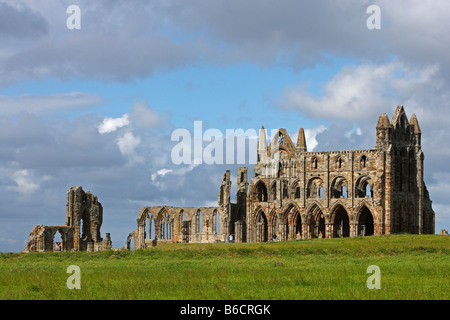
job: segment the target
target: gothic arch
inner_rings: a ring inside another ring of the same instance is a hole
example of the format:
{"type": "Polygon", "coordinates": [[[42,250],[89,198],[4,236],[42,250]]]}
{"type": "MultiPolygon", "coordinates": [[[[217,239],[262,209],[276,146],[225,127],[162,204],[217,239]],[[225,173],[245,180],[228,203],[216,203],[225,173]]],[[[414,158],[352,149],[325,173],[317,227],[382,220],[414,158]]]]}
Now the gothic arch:
{"type": "Polygon", "coordinates": [[[259,180],[255,183],[254,188],[254,193],[256,197],[255,201],[262,202],[267,202],[268,200],[268,192],[266,184],[261,180],[259,180]]]}
{"type": "Polygon", "coordinates": [[[174,220],[170,213],[169,214],[168,210],[164,210],[162,214],[162,215],[159,216],[159,220],[156,220],[155,224],[159,226],[160,228],[160,239],[168,240],[173,239],[173,230],[174,220]]]}
{"type": "Polygon", "coordinates": [[[205,216],[203,212],[202,212],[200,208],[196,210],[195,215],[195,232],[198,233],[202,233],[203,231],[203,222],[205,218],[205,216]]]}
{"type": "Polygon", "coordinates": [[[291,202],[284,206],[283,210],[286,224],[287,228],[286,233],[286,239],[294,239],[298,237],[301,238],[303,233],[302,228],[302,220],[300,208],[298,207],[296,203],[291,201],[291,202]]]}
{"type": "Polygon", "coordinates": [[[266,216],[263,211],[264,210],[259,210],[255,217],[255,222],[256,230],[255,228],[256,235],[255,240],[256,238],[256,242],[267,242],[269,238],[268,229],[268,221],[266,216]]]}
{"type": "Polygon", "coordinates": [[[164,217],[165,213],[168,213],[169,215],[170,210],[168,209],[171,209],[165,206],[164,206],[157,212],[156,216],[154,216],[156,223],[159,223],[164,217]]]}
{"type": "Polygon", "coordinates": [[[290,189],[290,193],[293,194],[293,198],[296,199],[300,199],[301,197],[301,180],[299,179],[295,179],[291,184],[290,189]]]}
{"type": "Polygon", "coordinates": [[[324,212],[325,211],[321,204],[319,203],[321,202],[314,200],[316,201],[314,201],[307,207],[305,211],[307,215],[315,208],[313,207],[316,207],[321,210],[320,211],[324,212]]]}
{"type": "Polygon", "coordinates": [[[128,250],[132,250],[136,249],[137,240],[135,234],[135,232],[133,232],[129,234],[127,238],[125,248],[128,250]],[[131,245],[133,239],[134,245],[132,249],[131,246],[131,245]]]}
{"type": "Polygon", "coordinates": [[[365,206],[370,211],[374,219],[374,222],[377,221],[379,215],[376,209],[371,201],[368,201],[364,199],[362,199],[359,203],[354,209],[352,215],[357,222],[360,217],[361,211],[365,206]]]}
{"type": "Polygon", "coordinates": [[[332,238],[343,237],[350,237],[350,217],[347,210],[345,208],[341,203],[337,203],[333,208],[331,212],[331,222],[333,227],[332,238]]]}
{"type": "Polygon", "coordinates": [[[358,225],[357,234],[359,236],[370,236],[375,234],[375,221],[376,221],[371,211],[366,205],[362,205],[358,211],[356,216],[357,218],[358,225]]]}
{"type": "Polygon", "coordinates": [[[338,177],[334,178],[331,184],[330,191],[330,198],[342,198],[340,197],[348,198],[349,196],[348,181],[344,176],[336,176],[338,177]]]}
{"type": "Polygon", "coordinates": [[[340,155],[337,155],[335,158],[335,167],[336,171],[337,169],[341,169],[343,165],[344,161],[340,155]]]}
{"type": "Polygon", "coordinates": [[[365,198],[367,195],[369,198],[373,198],[374,183],[370,176],[368,175],[363,175],[356,180],[355,187],[355,197],[360,198],[365,198]]]}
{"type": "Polygon", "coordinates": [[[261,205],[259,205],[253,210],[253,214],[251,216],[251,224],[256,224],[257,218],[258,215],[260,211],[261,211],[265,212],[264,211],[261,205]]]}
{"type": "Polygon", "coordinates": [[[289,202],[284,205],[281,209],[281,212],[289,219],[288,215],[291,211],[293,209],[300,211],[300,209],[297,203],[296,203],[292,200],[289,201],[289,202]]]}
{"type": "Polygon", "coordinates": [[[313,170],[318,169],[319,166],[318,163],[319,162],[317,157],[313,156],[311,160],[311,169],[313,170]]]}
{"type": "Polygon", "coordinates": [[[317,203],[313,203],[309,208],[306,215],[306,223],[308,235],[309,238],[325,238],[326,236],[325,225],[325,221],[326,217],[323,211],[317,203]]]}
{"type": "Polygon", "coordinates": [[[362,170],[366,168],[367,168],[368,164],[368,158],[364,153],[359,159],[359,164],[360,170],[362,170]]]}
{"type": "Polygon", "coordinates": [[[277,189],[277,183],[276,183],[277,181],[276,180],[272,182],[270,186],[270,192],[271,198],[272,200],[276,200],[277,194],[276,196],[277,192],[276,193],[277,189]]]}
{"type": "Polygon", "coordinates": [[[324,196],[323,191],[324,193],[324,184],[323,180],[319,177],[313,177],[308,181],[307,188],[307,198],[323,198],[324,196]]]}
{"type": "Polygon", "coordinates": [[[150,208],[146,207],[142,209],[138,215],[137,220],[138,225],[145,224],[145,220],[148,219],[149,219],[150,208]]]}

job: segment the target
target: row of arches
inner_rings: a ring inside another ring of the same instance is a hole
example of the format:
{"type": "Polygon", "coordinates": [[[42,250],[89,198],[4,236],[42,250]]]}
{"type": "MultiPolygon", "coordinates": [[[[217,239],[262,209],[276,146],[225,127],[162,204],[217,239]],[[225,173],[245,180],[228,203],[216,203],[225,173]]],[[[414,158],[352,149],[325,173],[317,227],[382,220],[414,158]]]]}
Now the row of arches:
{"type": "Polygon", "coordinates": [[[284,213],[272,213],[267,216],[262,209],[258,210],[254,217],[253,223],[254,227],[254,241],[259,242],[265,242],[271,240],[288,240],[318,238],[334,238],[354,236],[370,236],[375,234],[375,220],[373,215],[369,208],[365,205],[362,206],[355,216],[349,215],[346,209],[342,205],[338,205],[330,214],[325,214],[321,208],[317,205],[313,205],[306,214],[302,214],[295,206],[290,206],[284,213]]]}
{"type": "MultiPolygon", "coordinates": [[[[294,181],[290,186],[287,180],[279,180],[279,185],[276,180],[271,183],[270,188],[267,187],[265,182],[261,179],[253,186],[253,199],[257,202],[264,202],[276,200],[278,195],[285,199],[301,199],[301,182],[298,180],[294,181]],[[277,192],[278,185],[280,187],[280,192],[277,192]]],[[[329,192],[330,198],[348,198],[349,194],[348,190],[349,184],[346,178],[342,176],[338,176],[332,180],[329,192]]],[[[361,198],[368,197],[373,199],[373,182],[369,176],[362,176],[356,181],[354,194],[356,198],[361,198]]],[[[309,180],[306,187],[306,198],[325,198],[324,183],[322,179],[318,177],[314,177],[309,180]]]]}
{"type": "Polygon", "coordinates": [[[125,248],[129,249],[150,247],[161,241],[166,243],[175,242],[199,242],[210,239],[210,241],[221,240],[224,228],[227,222],[226,219],[222,219],[219,208],[208,207],[196,208],[153,207],[146,207],[141,209],[137,219],[138,228],[129,234],[126,241],[125,248]]]}
{"type": "Polygon", "coordinates": [[[214,234],[218,234],[220,231],[220,217],[219,210],[215,209],[212,214],[211,214],[206,217],[202,209],[197,209],[194,214],[187,214],[184,209],[179,209],[181,210],[175,213],[163,210],[157,214],[153,214],[146,212],[138,218],[138,228],[140,224],[145,231],[144,238],[167,240],[174,239],[175,232],[179,232],[182,234],[203,233],[205,223],[210,223],[214,234]],[[147,231],[147,220],[148,222],[148,234],[147,231]]]}

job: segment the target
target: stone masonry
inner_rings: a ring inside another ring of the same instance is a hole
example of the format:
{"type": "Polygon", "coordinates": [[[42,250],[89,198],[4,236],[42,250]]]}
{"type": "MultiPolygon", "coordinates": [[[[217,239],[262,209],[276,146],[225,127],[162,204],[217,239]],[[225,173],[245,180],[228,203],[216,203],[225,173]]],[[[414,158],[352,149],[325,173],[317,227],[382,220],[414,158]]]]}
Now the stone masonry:
{"type": "Polygon", "coordinates": [[[103,218],[103,209],[101,204],[95,196],[89,192],[84,192],[81,186],[76,186],[68,189],[67,193],[66,214],[66,220],[64,225],[58,226],[51,226],[37,225],[31,230],[24,252],[40,251],[93,251],[111,249],[112,245],[110,236],[107,232],[105,239],[101,238],[100,230],[103,218]],[[61,242],[57,244],[54,240],[57,232],[61,234],[61,242]]]}
{"type": "Polygon", "coordinates": [[[227,241],[231,235],[236,242],[261,242],[277,240],[366,236],[401,233],[424,234],[434,234],[434,213],[429,195],[423,179],[424,157],[421,147],[421,130],[415,114],[409,121],[402,105],[398,106],[391,121],[385,113],[381,114],[376,125],[376,144],[373,149],[341,151],[308,152],[303,128],[299,132],[295,146],[285,129],[279,129],[268,145],[265,130],[261,127],[257,151],[257,163],[254,168],[254,176],[248,184],[248,167],[240,167],[238,172],[236,203],[230,201],[231,180],[229,170],[224,174],[219,190],[217,207],[179,208],[165,206],[141,208],[137,218],[137,229],[129,234],[125,247],[130,249],[132,239],[136,248],[143,248],[161,243],[184,242],[210,242],[227,241]]]}

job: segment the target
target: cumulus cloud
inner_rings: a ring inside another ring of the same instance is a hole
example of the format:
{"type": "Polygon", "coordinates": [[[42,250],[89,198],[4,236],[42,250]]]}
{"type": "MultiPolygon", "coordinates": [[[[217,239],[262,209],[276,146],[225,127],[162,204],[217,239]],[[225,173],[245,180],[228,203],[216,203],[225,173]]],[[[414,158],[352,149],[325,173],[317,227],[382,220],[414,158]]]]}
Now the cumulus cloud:
{"type": "Polygon", "coordinates": [[[17,185],[7,187],[7,189],[13,190],[19,192],[17,193],[25,194],[29,194],[34,192],[39,189],[39,184],[38,184],[33,181],[34,179],[33,175],[31,174],[29,170],[25,169],[14,172],[11,176],[11,178],[15,183],[17,185]]]}
{"type": "Polygon", "coordinates": [[[144,128],[158,127],[162,126],[166,124],[169,116],[163,116],[158,113],[154,110],[145,102],[141,101],[136,103],[132,106],[130,114],[130,118],[133,123],[139,127],[144,128]]]}
{"type": "Polygon", "coordinates": [[[387,105],[391,109],[402,103],[407,105],[419,88],[422,93],[424,86],[428,87],[433,76],[436,76],[438,69],[435,65],[422,68],[417,71],[396,60],[385,64],[363,64],[355,66],[346,66],[329,81],[324,86],[322,96],[315,96],[302,87],[287,87],[282,94],[280,106],[286,109],[294,109],[315,118],[328,119],[335,119],[360,120],[377,117],[382,112],[386,111],[387,105]]]}
{"type": "Polygon", "coordinates": [[[42,15],[25,6],[19,2],[14,2],[7,3],[2,1],[0,4],[0,39],[12,37],[21,39],[26,38],[40,37],[48,33],[48,23],[42,15]]]}
{"type": "MultiPolygon", "coordinates": [[[[384,112],[391,118],[398,105],[403,105],[409,118],[414,113],[418,118],[420,126],[425,133],[422,138],[425,150],[435,151],[438,144],[446,145],[445,140],[440,131],[450,120],[449,107],[448,102],[450,98],[450,84],[447,80],[445,72],[435,63],[420,67],[414,67],[396,59],[382,64],[366,63],[355,65],[345,66],[327,82],[323,86],[323,95],[315,95],[306,90],[303,85],[287,85],[277,101],[278,107],[284,110],[295,110],[308,117],[325,121],[328,130],[319,136],[318,141],[322,149],[327,147],[356,149],[373,147],[375,140],[375,128],[379,115],[384,112]]],[[[445,152],[441,147],[439,152],[445,152]]]]}
{"type": "Polygon", "coordinates": [[[1,83],[6,84],[27,79],[39,79],[45,77],[74,78],[114,81],[127,81],[148,76],[162,70],[169,70],[195,64],[214,64],[250,62],[264,66],[283,65],[301,71],[320,63],[327,63],[330,56],[345,57],[377,61],[385,61],[393,56],[415,66],[425,66],[431,61],[439,61],[442,69],[450,70],[450,59],[446,53],[450,41],[446,35],[450,22],[445,13],[450,9],[448,1],[436,0],[431,3],[415,0],[405,2],[351,0],[343,2],[328,0],[322,2],[287,0],[279,1],[275,6],[272,0],[257,0],[239,1],[219,0],[209,3],[199,0],[184,2],[167,2],[134,0],[125,2],[111,1],[77,1],[82,11],[83,26],[81,32],[71,32],[64,27],[66,17],[64,4],[45,0],[36,1],[24,0],[21,9],[4,4],[2,8],[7,21],[14,19],[21,28],[13,31],[27,34],[31,32],[48,33],[47,37],[39,38],[28,44],[4,43],[0,61],[1,83]],[[371,3],[381,7],[382,20],[381,29],[374,32],[366,28],[367,8],[371,3]]]}
{"type": "Polygon", "coordinates": [[[164,176],[169,173],[173,172],[173,170],[164,168],[159,170],[156,173],[151,175],[152,182],[156,180],[158,176],[164,176]]]}
{"type": "Polygon", "coordinates": [[[321,125],[315,128],[308,128],[304,130],[305,132],[305,137],[308,151],[314,151],[318,144],[318,142],[316,138],[317,136],[328,129],[325,126],[321,125]]]}
{"type": "Polygon", "coordinates": [[[107,117],[103,119],[102,123],[98,126],[98,131],[101,135],[102,134],[113,132],[120,128],[124,127],[130,124],[129,118],[129,114],[124,114],[122,117],[118,118],[111,118],[107,117]]]}
{"type": "Polygon", "coordinates": [[[132,162],[143,162],[143,158],[137,154],[136,150],[135,150],[137,146],[141,143],[141,139],[133,134],[132,132],[126,132],[117,139],[117,143],[119,147],[121,153],[125,156],[132,162]]]}

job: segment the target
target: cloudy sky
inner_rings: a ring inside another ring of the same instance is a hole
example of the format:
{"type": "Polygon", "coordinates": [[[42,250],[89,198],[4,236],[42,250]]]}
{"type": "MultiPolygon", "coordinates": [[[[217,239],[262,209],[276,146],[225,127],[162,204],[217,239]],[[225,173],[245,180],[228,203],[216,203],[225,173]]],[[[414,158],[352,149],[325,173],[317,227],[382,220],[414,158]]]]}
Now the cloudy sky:
{"type": "Polygon", "coordinates": [[[212,206],[216,204],[219,182],[226,169],[231,170],[234,184],[238,165],[173,164],[171,152],[176,142],[171,141],[172,131],[182,128],[194,134],[194,121],[201,121],[203,131],[214,128],[225,134],[227,129],[257,130],[263,125],[268,129],[284,128],[295,137],[300,127],[305,128],[309,150],[371,149],[375,143],[375,126],[379,115],[385,111],[391,119],[397,105],[403,105],[409,118],[415,112],[422,130],[422,144],[425,155],[425,179],[436,214],[436,231],[450,227],[450,173],[449,169],[450,147],[446,128],[450,121],[450,25],[448,1],[366,1],[356,0],[334,1],[263,0],[115,1],[0,0],[0,251],[22,251],[32,227],[37,224],[58,225],[65,222],[66,189],[79,185],[97,195],[104,208],[103,234],[111,232],[114,247],[122,247],[129,232],[136,230],[136,217],[141,207],[166,204],[177,206],[212,206]],[[369,29],[367,8],[374,4],[381,9],[381,29],[369,29]],[[71,4],[80,7],[80,29],[70,29],[66,24],[74,21],[67,9],[71,4]]]}

